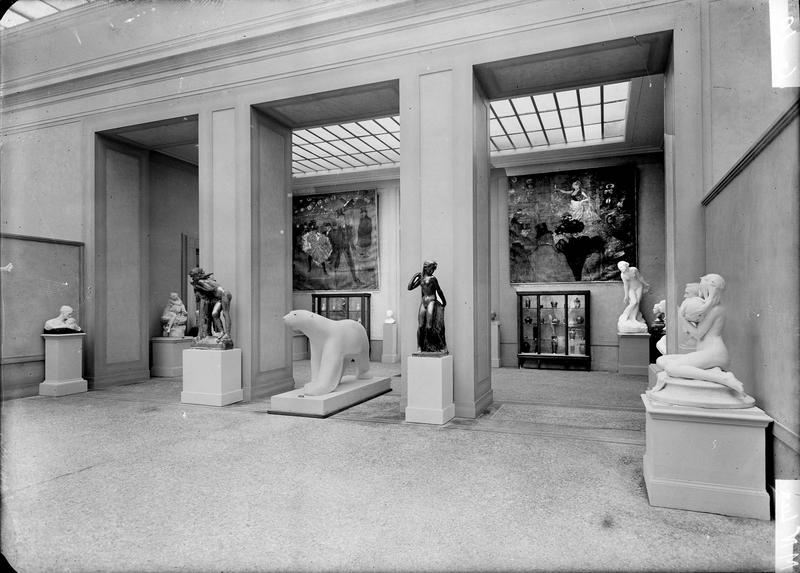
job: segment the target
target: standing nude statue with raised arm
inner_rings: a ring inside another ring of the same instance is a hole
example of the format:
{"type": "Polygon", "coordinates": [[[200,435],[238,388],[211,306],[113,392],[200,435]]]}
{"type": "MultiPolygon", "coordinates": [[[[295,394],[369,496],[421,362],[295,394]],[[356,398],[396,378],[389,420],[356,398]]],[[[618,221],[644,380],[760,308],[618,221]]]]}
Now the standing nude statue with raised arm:
{"type": "Polygon", "coordinates": [[[421,302],[418,314],[418,322],[417,341],[420,352],[448,353],[445,336],[444,309],[447,303],[444,294],[439,285],[437,278],[433,276],[437,266],[436,261],[424,261],[422,273],[414,273],[408,285],[408,290],[413,290],[420,286],[421,292],[421,302]]]}

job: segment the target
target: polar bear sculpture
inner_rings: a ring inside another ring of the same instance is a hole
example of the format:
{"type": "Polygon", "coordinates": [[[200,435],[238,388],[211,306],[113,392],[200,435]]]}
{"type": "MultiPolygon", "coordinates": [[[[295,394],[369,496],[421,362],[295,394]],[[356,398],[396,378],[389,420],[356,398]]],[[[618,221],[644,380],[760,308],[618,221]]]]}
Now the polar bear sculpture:
{"type": "Polygon", "coordinates": [[[341,381],[346,359],[352,359],[356,362],[358,371],[357,378],[364,379],[370,377],[366,374],[369,369],[369,343],[365,329],[360,323],[349,319],[335,321],[306,310],[293,310],[283,317],[284,322],[290,327],[305,334],[309,338],[311,361],[311,381],[304,386],[305,394],[313,396],[323,395],[334,391],[341,381]]]}

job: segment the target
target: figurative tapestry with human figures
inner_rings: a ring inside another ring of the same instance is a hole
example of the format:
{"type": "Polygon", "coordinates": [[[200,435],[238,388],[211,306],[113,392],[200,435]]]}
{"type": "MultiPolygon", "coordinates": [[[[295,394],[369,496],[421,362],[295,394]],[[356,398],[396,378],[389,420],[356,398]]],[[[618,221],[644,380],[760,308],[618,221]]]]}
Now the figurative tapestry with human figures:
{"type": "Polygon", "coordinates": [[[633,164],[621,166],[509,177],[509,237],[511,282],[515,283],[619,280],[618,261],[636,262],[636,168],[633,164]]]}
{"type": "Polygon", "coordinates": [[[297,196],[293,197],[293,290],[376,290],[379,286],[379,275],[377,203],[377,194],[375,190],[297,196]]]}

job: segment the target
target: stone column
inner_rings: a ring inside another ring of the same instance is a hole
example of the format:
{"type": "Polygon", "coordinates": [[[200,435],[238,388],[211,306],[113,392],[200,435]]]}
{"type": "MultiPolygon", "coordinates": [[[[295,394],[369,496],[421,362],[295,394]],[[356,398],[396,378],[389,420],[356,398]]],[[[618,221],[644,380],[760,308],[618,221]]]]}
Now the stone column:
{"type": "MultiPolygon", "coordinates": [[[[404,150],[401,161],[401,241],[400,246],[401,282],[404,288],[414,273],[421,271],[423,261],[430,259],[438,262],[437,276],[448,303],[445,312],[447,343],[453,357],[455,416],[475,418],[492,402],[490,355],[489,210],[488,103],[479,90],[469,65],[455,68],[421,69],[400,79],[401,136],[404,150]]],[[[401,347],[406,356],[416,348],[416,325],[420,291],[401,293],[399,320],[410,327],[401,329],[401,347]]],[[[407,374],[407,358],[403,357],[403,371],[407,374]]]]}

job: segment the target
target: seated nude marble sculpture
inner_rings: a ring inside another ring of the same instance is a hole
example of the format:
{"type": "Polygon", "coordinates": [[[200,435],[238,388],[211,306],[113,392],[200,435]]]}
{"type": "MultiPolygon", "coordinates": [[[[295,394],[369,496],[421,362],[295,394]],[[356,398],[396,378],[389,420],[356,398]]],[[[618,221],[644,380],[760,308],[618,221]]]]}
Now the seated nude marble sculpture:
{"type": "Polygon", "coordinates": [[[688,297],[681,306],[682,318],[686,320],[690,334],[697,342],[697,350],[684,354],[669,354],[659,357],[656,364],[665,370],[667,376],[660,376],[651,393],[655,394],[666,386],[670,377],[711,382],[730,388],[737,398],[744,399],[750,398],[744,393],[743,385],[728,368],[730,361],[730,356],[721,336],[725,319],[725,310],[720,301],[726,283],[720,275],[710,274],[702,277],[700,285],[700,297],[688,297]]]}
{"type": "Polygon", "coordinates": [[[418,316],[417,344],[420,353],[448,354],[445,333],[444,310],[447,304],[446,299],[436,277],[432,276],[437,268],[436,261],[424,261],[422,272],[414,273],[406,289],[413,290],[419,287],[421,291],[421,299],[418,316]]]}
{"type": "Polygon", "coordinates": [[[618,320],[618,333],[646,333],[648,329],[640,311],[639,307],[643,294],[649,291],[649,284],[645,282],[639,271],[636,267],[631,267],[626,261],[619,261],[618,267],[623,284],[624,296],[623,301],[627,304],[618,320]]]}
{"type": "Polygon", "coordinates": [[[232,329],[230,306],[232,295],[229,291],[220,286],[211,273],[206,273],[201,267],[195,267],[189,273],[196,300],[198,334],[193,345],[202,348],[209,348],[228,349],[233,348],[232,329]]]}
{"type": "Polygon", "coordinates": [[[73,334],[83,332],[73,315],[74,311],[72,307],[65,305],[60,308],[59,316],[46,321],[44,325],[44,334],[73,334]]]}
{"type": "Polygon", "coordinates": [[[177,292],[172,292],[161,316],[161,320],[164,337],[173,337],[182,338],[185,333],[186,326],[188,319],[188,314],[184,304],[177,292]]]}
{"type": "Polygon", "coordinates": [[[308,337],[310,346],[311,381],[304,386],[303,390],[306,395],[317,396],[333,392],[341,381],[346,361],[355,360],[358,371],[357,378],[362,379],[371,378],[367,373],[370,367],[369,358],[369,343],[366,331],[362,325],[352,319],[332,320],[306,310],[293,310],[283,317],[285,324],[295,330],[303,333],[308,337]]]}

